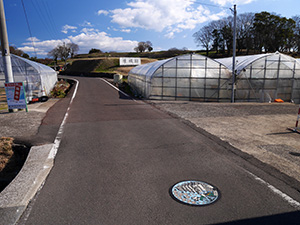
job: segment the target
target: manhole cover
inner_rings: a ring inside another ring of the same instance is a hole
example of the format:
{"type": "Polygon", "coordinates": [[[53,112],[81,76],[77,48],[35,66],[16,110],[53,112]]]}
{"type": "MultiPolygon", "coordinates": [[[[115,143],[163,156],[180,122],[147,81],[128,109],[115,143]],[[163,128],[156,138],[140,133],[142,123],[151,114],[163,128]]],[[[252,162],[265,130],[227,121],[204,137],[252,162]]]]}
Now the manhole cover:
{"type": "Polygon", "coordinates": [[[217,200],[219,196],[217,189],[211,185],[204,182],[198,181],[183,181],[176,184],[172,187],[172,195],[179,201],[187,204],[199,206],[211,204],[217,200]]]}

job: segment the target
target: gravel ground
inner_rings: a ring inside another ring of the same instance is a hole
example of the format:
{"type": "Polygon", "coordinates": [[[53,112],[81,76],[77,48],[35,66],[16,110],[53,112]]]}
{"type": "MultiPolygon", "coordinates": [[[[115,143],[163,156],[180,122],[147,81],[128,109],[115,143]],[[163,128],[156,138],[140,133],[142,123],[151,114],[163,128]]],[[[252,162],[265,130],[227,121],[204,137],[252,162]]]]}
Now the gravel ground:
{"type": "Polygon", "coordinates": [[[57,99],[51,99],[46,102],[31,104],[28,105],[28,112],[24,111],[19,111],[9,114],[7,110],[0,110],[0,120],[1,126],[0,133],[0,137],[24,137],[31,136],[37,134],[39,127],[49,108],[59,100],[57,99]]]}
{"type": "Polygon", "coordinates": [[[300,181],[300,134],[287,130],[288,127],[295,127],[299,105],[287,103],[233,103],[211,103],[168,101],[149,101],[158,108],[162,110],[175,115],[191,122],[197,126],[229,143],[233,146],[276,168],[282,172],[300,181]]]}

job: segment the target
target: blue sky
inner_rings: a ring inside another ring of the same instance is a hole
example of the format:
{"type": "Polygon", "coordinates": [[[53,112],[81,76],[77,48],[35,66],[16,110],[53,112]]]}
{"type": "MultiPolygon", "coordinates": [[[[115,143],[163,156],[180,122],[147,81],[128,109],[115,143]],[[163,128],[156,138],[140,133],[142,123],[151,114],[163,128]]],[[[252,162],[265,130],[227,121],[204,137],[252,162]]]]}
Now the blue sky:
{"type": "MultiPolygon", "coordinates": [[[[184,47],[193,50],[199,49],[194,41],[192,35],[208,22],[231,15],[230,9],[236,3],[238,13],[267,11],[276,13],[289,18],[296,15],[300,15],[300,0],[294,0],[174,0],[71,0],[23,0],[26,10],[36,52],[38,57],[46,57],[48,52],[59,44],[71,42],[78,44],[80,53],[87,53],[92,47],[104,51],[131,52],[139,41],[151,41],[155,50],[166,50],[175,47],[180,49],[184,47]]],[[[4,0],[9,43],[19,48],[31,56],[35,56],[34,50],[21,0],[4,0]]]]}

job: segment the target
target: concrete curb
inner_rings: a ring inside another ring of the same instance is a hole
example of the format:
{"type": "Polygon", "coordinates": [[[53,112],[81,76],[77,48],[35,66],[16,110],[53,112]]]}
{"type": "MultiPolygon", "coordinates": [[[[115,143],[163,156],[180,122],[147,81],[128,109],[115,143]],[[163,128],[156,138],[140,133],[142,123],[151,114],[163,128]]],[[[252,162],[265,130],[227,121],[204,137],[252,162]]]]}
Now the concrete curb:
{"type": "Polygon", "coordinates": [[[0,194],[0,217],[1,219],[0,224],[2,225],[15,224],[18,220],[26,208],[30,201],[35,195],[44,182],[46,178],[51,170],[53,166],[54,159],[48,157],[51,150],[54,144],[46,144],[48,145],[36,146],[32,147],[27,158],[23,167],[19,173],[16,177],[0,194]]]}

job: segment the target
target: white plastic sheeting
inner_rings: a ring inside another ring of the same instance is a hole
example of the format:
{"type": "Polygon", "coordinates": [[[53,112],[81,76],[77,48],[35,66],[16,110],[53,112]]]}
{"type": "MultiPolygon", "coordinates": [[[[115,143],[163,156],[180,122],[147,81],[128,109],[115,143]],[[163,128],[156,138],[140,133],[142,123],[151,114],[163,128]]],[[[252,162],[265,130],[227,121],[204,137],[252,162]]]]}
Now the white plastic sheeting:
{"type": "Polygon", "coordinates": [[[194,54],[184,55],[143,65],[133,68],[129,73],[128,82],[134,93],[139,96],[150,99],[189,100],[212,101],[221,101],[230,98],[230,93],[227,88],[227,84],[231,74],[229,70],[225,66],[218,62],[202,55],[194,54]]]}
{"type": "MultiPolygon", "coordinates": [[[[236,95],[235,97],[236,101],[248,101],[271,102],[275,99],[279,98],[285,101],[291,101],[296,103],[300,103],[300,62],[292,57],[277,52],[275,53],[236,57],[236,95]]],[[[232,70],[232,58],[215,59],[215,60],[227,66],[228,70],[232,70]]]]}
{"type": "MultiPolygon", "coordinates": [[[[57,73],[51,68],[45,65],[14,55],[11,55],[12,68],[14,80],[16,82],[23,82],[25,87],[26,95],[28,102],[34,97],[38,97],[45,96],[49,95],[52,89],[57,81],[57,73]]],[[[4,87],[5,79],[3,63],[2,57],[0,57],[0,87],[4,87]]]]}
{"type": "MultiPolygon", "coordinates": [[[[133,68],[129,73],[128,82],[135,94],[149,99],[184,100],[215,101],[224,101],[228,102],[231,100],[232,58],[226,58],[213,60],[201,55],[193,54],[180,56],[143,65],[133,68]]],[[[291,102],[300,103],[300,62],[292,57],[277,52],[275,53],[236,57],[236,80],[235,101],[240,102],[271,102],[279,98],[287,102],[291,102]]]]}

